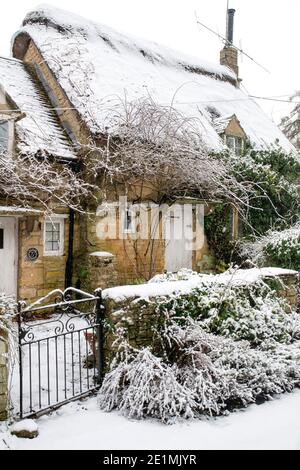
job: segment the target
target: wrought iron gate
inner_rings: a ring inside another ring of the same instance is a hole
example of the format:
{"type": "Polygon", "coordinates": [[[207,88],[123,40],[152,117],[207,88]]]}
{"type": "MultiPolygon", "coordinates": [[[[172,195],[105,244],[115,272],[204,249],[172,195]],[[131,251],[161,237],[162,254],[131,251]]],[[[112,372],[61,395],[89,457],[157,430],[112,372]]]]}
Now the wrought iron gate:
{"type": "Polygon", "coordinates": [[[105,365],[104,348],[104,328],[105,308],[102,298],[102,293],[99,289],[92,295],[73,288],[68,288],[63,292],[59,290],[52,291],[47,296],[28,307],[23,302],[19,302],[18,317],[19,347],[20,418],[35,416],[51,410],[71,401],[88,395],[100,388],[103,378],[105,365]],[[52,298],[52,302],[46,305],[52,298]]]}

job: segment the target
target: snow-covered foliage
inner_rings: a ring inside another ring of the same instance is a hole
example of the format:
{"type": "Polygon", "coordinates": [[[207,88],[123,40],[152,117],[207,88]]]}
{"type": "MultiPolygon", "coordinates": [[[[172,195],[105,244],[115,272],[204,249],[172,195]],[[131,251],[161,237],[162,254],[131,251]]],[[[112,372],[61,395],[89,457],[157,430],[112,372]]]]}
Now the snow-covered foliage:
{"type": "Polygon", "coordinates": [[[15,299],[11,296],[7,296],[6,294],[2,293],[0,293],[0,313],[3,314],[5,313],[11,315],[15,313],[16,309],[16,303],[15,299]]]}
{"type": "Polygon", "coordinates": [[[268,264],[274,265],[289,269],[294,269],[300,272],[300,224],[298,223],[287,229],[280,231],[270,231],[264,236],[256,238],[253,242],[243,242],[241,245],[241,252],[243,257],[249,259],[254,263],[262,266],[268,264]]]}
{"type": "Polygon", "coordinates": [[[196,120],[192,118],[187,118],[174,108],[161,105],[149,97],[132,101],[120,101],[121,112],[117,106],[113,112],[114,134],[107,133],[107,145],[103,148],[93,146],[87,147],[90,152],[89,158],[85,160],[87,173],[102,175],[101,181],[103,193],[109,185],[118,183],[123,195],[126,187],[126,193],[137,192],[136,200],[142,200],[145,186],[152,188],[151,199],[158,203],[175,197],[194,196],[199,198],[212,200],[221,199],[229,200],[236,204],[242,205],[247,203],[249,188],[247,183],[239,183],[235,177],[234,170],[229,160],[224,161],[220,156],[213,156],[204,144],[202,135],[197,126],[196,120]],[[140,183],[137,188],[137,179],[140,183]]]}
{"type": "Polygon", "coordinates": [[[122,341],[121,351],[112,365],[111,371],[106,375],[99,396],[100,407],[108,411],[116,408],[126,415],[137,418],[148,417],[158,418],[165,422],[171,422],[178,417],[189,418],[203,415],[219,415],[238,407],[245,406],[260,399],[269,399],[272,395],[291,390],[300,383],[300,361],[299,345],[290,352],[279,350],[264,351],[252,349],[247,341],[238,342],[204,332],[201,323],[188,319],[180,325],[172,320],[167,320],[157,334],[151,352],[148,348],[135,351],[122,341]],[[126,351],[124,356],[124,346],[126,351]]]}
{"type": "Polygon", "coordinates": [[[300,315],[292,311],[285,300],[277,296],[275,292],[262,281],[258,279],[255,283],[236,285],[224,285],[217,283],[204,283],[187,294],[176,295],[156,302],[156,312],[179,319],[183,317],[196,319],[201,322],[202,327],[205,331],[232,338],[236,340],[248,340],[254,347],[269,339],[284,343],[289,343],[300,337],[300,315]]]}
{"type": "Polygon", "coordinates": [[[12,320],[13,316],[17,313],[17,305],[15,299],[12,297],[2,293],[0,293],[0,341],[3,341],[8,344],[10,352],[10,358],[14,355],[15,348],[16,330],[16,324],[12,320]]]}
{"type": "MultiPolygon", "coordinates": [[[[109,371],[105,377],[99,396],[100,407],[108,411],[116,408],[126,415],[138,418],[149,416],[168,422],[180,417],[188,418],[203,415],[219,415],[257,401],[269,399],[272,395],[289,391],[300,385],[300,314],[293,311],[286,301],[278,297],[275,291],[260,278],[258,269],[246,270],[246,274],[252,273],[252,282],[246,281],[241,274],[238,281],[233,282],[234,274],[227,273],[216,276],[198,276],[198,285],[186,292],[174,292],[164,297],[141,298],[122,308],[122,320],[116,326],[114,347],[117,352],[109,371]],[[125,319],[131,308],[139,311],[142,319],[144,311],[152,318],[150,347],[138,349],[132,346],[125,319]]],[[[180,276],[185,276],[185,281],[171,280],[168,274],[155,279],[147,285],[155,287],[166,286],[195,281],[198,274],[185,270],[180,276]]],[[[283,287],[281,281],[277,280],[279,289],[283,287]]],[[[271,274],[273,269],[265,270],[271,274]]],[[[277,279],[273,278],[272,287],[277,279]]]]}
{"type": "Polygon", "coordinates": [[[80,174],[74,172],[72,168],[65,164],[60,164],[45,156],[39,156],[29,153],[25,155],[19,153],[12,155],[6,152],[0,152],[0,194],[5,197],[10,199],[11,203],[26,208],[36,204],[43,207],[47,211],[51,212],[56,205],[74,208],[76,210],[81,210],[82,204],[84,198],[94,198],[93,186],[84,180],[80,174]]]}
{"type": "Polygon", "coordinates": [[[251,182],[251,193],[249,196],[249,207],[243,230],[244,236],[265,235],[268,230],[276,228],[281,229],[286,228],[297,221],[300,215],[299,209],[300,197],[300,188],[299,181],[300,161],[296,154],[288,154],[274,148],[266,151],[258,152],[250,149],[242,158],[229,154],[228,157],[236,177],[241,182],[251,182]]]}
{"type": "Polygon", "coordinates": [[[254,146],[261,148],[276,142],[288,151],[294,148],[272,121],[266,116],[255,102],[236,86],[236,77],[228,68],[215,64],[210,64],[198,58],[190,57],[157,44],[130,37],[65,11],[46,5],[41,5],[26,16],[21,29],[15,36],[15,53],[21,60],[20,51],[29,36],[35,43],[69,99],[79,112],[93,134],[98,134],[109,121],[105,123],[107,110],[124,99],[124,92],[128,103],[151,95],[157,103],[168,108],[173,107],[187,118],[196,117],[199,130],[206,145],[217,151],[223,150],[223,143],[214,127],[214,118],[236,115],[247,135],[254,146]]]}
{"type": "Polygon", "coordinates": [[[139,418],[146,416],[158,417],[164,421],[168,421],[172,417],[183,416],[187,418],[194,416],[190,405],[193,405],[193,394],[176,380],[176,367],[171,367],[164,363],[148,349],[143,349],[129,356],[129,362],[125,361],[118,362],[111,372],[106,375],[99,398],[100,405],[104,410],[109,411],[115,408],[121,410],[130,417],[139,418]]]}
{"type": "Polygon", "coordinates": [[[229,286],[233,287],[252,285],[257,282],[263,281],[266,277],[275,281],[277,277],[288,275],[297,276],[297,271],[279,268],[263,268],[239,269],[232,268],[221,274],[216,275],[197,273],[187,270],[182,271],[184,278],[178,280],[176,274],[168,273],[156,276],[146,284],[138,284],[121,286],[108,288],[103,291],[103,298],[112,300],[117,303],[135,299],[143,299],[156,298],[158,301],[162,296],[169,297],[175,295],[189,294],[194,288],[207,289],[211,291],[211,285],[220,285],[225,289],[229,286]]]}
{"type": "Polygon", "coordinates": [[[158,274],[156,275],[147,282],[149,283],[157,283],[170,281],[174,281],[189,280],[193,278],[199,278],[199,273],[189,269],[183,268],[178,271],[174,273],[172,272],[167,272],[162,274],[158,274]]]}

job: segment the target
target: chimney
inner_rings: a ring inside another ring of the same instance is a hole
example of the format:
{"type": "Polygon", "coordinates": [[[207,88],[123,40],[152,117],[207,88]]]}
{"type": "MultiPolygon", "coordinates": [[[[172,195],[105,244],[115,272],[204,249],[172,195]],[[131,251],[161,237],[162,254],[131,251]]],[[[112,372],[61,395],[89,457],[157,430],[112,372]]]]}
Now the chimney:
{"type": "Polygon", "coordinates": [[[226,38],[228,43],[232,45],[233,43],[233,37],[234,25],[234,21],[235,9],[228,9],[227,16],[227,36],[226,38]]]}
{"type": "Polygon", "coordinates": [[[226,39],[226,43],[224,47],[220,53],[220,64],[226,66],[230,69],[239,77],[238,57],[238,53],[237,49],[233,45],[234,21],[235,9],[227,9],[227,18],[226,39]]]}

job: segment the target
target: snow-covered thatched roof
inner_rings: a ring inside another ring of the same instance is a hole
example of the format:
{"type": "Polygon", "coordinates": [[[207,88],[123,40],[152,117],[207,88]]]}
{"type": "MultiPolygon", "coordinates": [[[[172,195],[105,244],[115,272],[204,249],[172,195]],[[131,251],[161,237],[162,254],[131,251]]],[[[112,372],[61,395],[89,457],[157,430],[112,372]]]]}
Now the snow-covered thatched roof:
{"type": "Polygon", "coordinates": [[[0,57],[0,85],[3,87],[4,91],[18,108],[25,116],[16,122],[16,142],[18,150],[24,153],[46,153],[55,157],[67,159],[74,159],[76,158],[71,146],[58,121],[55,112],[51,109],[51,105],[39,84],[34,71],[30,67],[15,59],[9,59],[0,57]]]}
{"type": "MultiPolygon", "coordinates": [[[[257,103],[237,87],[235,74],[225,67],[205,62],[195,57],[191,57],[151,42],[130,37],[65,11],[46,5],[42,5],[27,15],[20,31],[16,34],[13,50],[16,56],[22,60],[22,48],[21,44],[32,39],[42,54],[72,104],[77,110],[93,133],[97,133],[103,129],[108,110],[124,101],[125,96],[128,101],[149,96],[161,105],[173,106],[186,116],[197,118],[204,140],[210,148],[217,150],[223,149],[223,144],[213,124],[213,119],[235,115],[253,145],[259,148],[264,148],[276,142],[287,151],[294,149],[278,127],[266,116],[257,103]]],[[[198,51],[201,53],[201,43],[198,51]]]]}

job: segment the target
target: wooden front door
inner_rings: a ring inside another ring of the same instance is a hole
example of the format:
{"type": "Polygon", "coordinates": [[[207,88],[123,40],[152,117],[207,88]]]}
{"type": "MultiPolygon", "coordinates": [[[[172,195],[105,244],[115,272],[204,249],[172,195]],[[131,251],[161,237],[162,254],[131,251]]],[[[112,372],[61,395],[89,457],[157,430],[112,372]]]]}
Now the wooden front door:
{"type": "Polygon", "coordinates": [[[0,217],[0,293],[4,293],[8,295],[16,295],[16,262],[17,264],[16,255],[16,219],[12,217],[0,217]]]}
{"type": "Polygon", "coordinates": [[[169,212],[165,217],[165,269],[169,272],[176,272],[183,268],[192,269],[192,256],[193,252],[191,248],[191,242],[193,235],[193,218],[192,205],[186,206],[183,210],[183,206],[178,204],[171,207],[169,212]]]}

